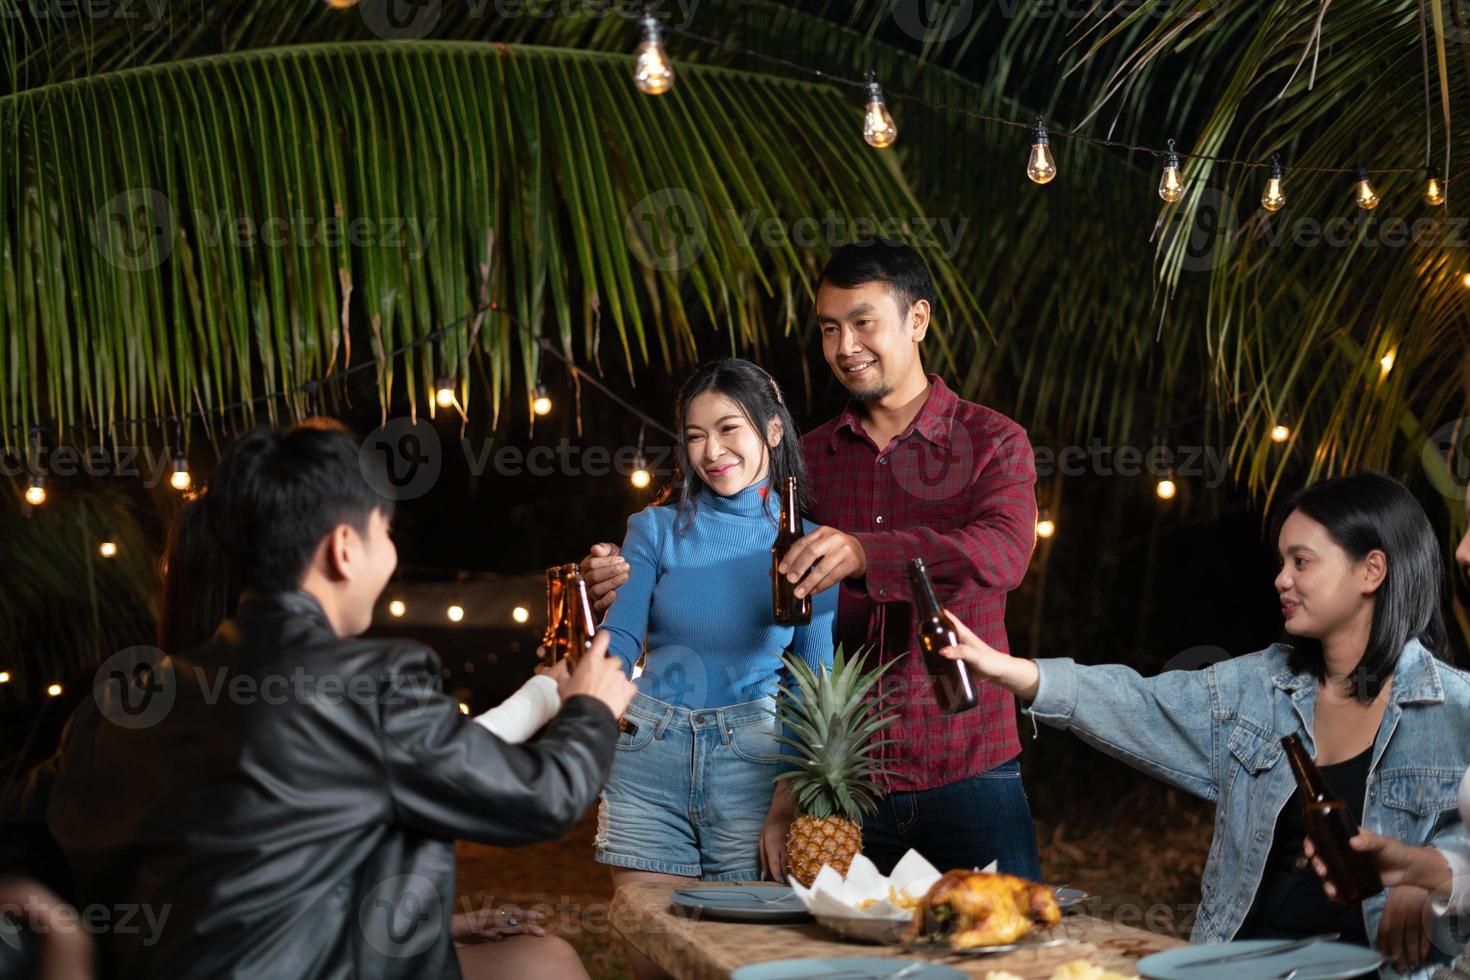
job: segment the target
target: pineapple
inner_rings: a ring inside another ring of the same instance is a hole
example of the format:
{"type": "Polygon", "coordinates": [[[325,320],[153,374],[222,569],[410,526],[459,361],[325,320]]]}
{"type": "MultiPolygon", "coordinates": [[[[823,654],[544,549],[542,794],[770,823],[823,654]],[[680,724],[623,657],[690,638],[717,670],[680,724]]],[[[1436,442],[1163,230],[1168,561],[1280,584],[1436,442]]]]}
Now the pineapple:
{"type": "Polygon", "coordinates": [[[874,736],[892,720],[892,716],[877,717],[881,704],[866,697],[882,673],[892,666],[892,662],[863,674],[864,656],[860,653],[848,662],[839,648],[830,673],[824,666],[819,674],[795,656],[784,661],[796,691],[782,685],[776,711],[785,731],[779,740],[796,752],[777,757],[798,767],[775,778],[789,781],[796,815],[787,833],[787,848],[792,876],[809,888],[824,863],[845,875],[853,858],[861,851],[861,816],[875,812],[878,798],[872,779],[887,772],[874,756],[879,747],[893,740],[875,741],[874,736]]]}

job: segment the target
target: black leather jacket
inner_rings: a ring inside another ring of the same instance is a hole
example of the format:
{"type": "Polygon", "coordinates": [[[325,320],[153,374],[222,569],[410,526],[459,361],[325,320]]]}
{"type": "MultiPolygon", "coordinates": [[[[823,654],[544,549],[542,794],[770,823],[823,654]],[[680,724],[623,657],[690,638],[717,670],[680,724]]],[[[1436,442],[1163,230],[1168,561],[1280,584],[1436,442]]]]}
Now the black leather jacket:
{"type": "Polygon", "coordinates": [[[154,673],[152,697],[173,700],[155,721],[160,701],[143,711],[135,685],[128,715],[117,711],[123,689],[87,701],[71,719],[56,757],[32,773],[18,807],[41,815],[71,867],[76,905],[108,907],[110,927],[98,937],[103,972],[125,977],[198,978],[459,978],[460,974],[448,924],[456,909],[454,838],[506,845],[553,839],[566,833],[595,800],[614,759],[617,726],[605,704],[574,696],[535,741],[509,746],[469,719],[440,690],[440,661],[430,649],[409,642],[339,639],[311,595],[294,592],[249,597],[207,646],[154,673]]]}

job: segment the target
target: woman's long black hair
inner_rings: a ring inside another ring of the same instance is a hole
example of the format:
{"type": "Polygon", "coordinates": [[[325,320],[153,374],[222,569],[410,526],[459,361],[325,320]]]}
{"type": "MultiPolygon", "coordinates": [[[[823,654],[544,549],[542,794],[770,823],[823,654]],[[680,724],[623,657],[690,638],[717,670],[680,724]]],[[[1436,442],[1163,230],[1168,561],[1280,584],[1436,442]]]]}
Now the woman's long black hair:
{"type": "MultiPolygon", "coordinates": [[[[1365,652],[1351,678],[1356,699],[1370,704],[1395,669],[1404,645],[1415,638],[1437,658],[1453,665],[1458,658],[1449,644],[1442,614],[1443,561],[1434,531],[1421,505],[1403,484],[1379,472],[1364,472],[1321,482],[1296,493],[1287,503],[1276,526],[1277,538],[1284,519],[1297,510],[1323,526],[1331,537],[1355,562],[1380,549],[1388,559],[1386,576],[1376,593],[1370,633],[1365,652]]],[[[1320,681],[1325,678],[1325,661],[1319,641],[1310,638],[1292,637],[1291,669],[1312,674],[1320,681]]]]}
{"type": "Polygon", "coordinates": [[[185,503],[170,526],[162,563],[161,606],[157,626],[157,644],[167,655],[178,656],[191,651],[209,639],[220,624],[234,614],[239,592],[238,583],[211,523],[205,492],[185,503]]]}
{"type": "Polygon", "coordinates": [[[765,505],[775,523],[779,507],[778,493],[786,476],[795,477],[799,505],[804,512],[810,508],[810,493],[797,429],[775,379],[758,365],[742,358],[728,358],[702,366],[685,382],[678,396],[675,423],[677,437],[676,468],[672,480],[654,504],[675,506],[685,527],[692,520],[697,507],[697,494],[703,483],[690,462],[684,432],[690,405],[698,395],[712,392],[730,398],[757,434],[764,440],[772,419],[779,419],[784,432],[778,446],[767,448],[769,460],[768,475],[773,493],[766,497],[765,505]]]}

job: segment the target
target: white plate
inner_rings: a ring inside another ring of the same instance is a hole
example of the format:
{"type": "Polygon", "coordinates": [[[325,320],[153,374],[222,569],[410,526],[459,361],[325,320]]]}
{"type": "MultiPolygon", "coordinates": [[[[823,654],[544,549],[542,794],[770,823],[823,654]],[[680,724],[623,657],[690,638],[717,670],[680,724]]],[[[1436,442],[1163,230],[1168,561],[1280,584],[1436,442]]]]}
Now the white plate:
{"type": "Polygon", "coordinates": [[[1237,941],[1222,944],[1182,947],[1145,957],[1136,965],[1140,974],[1152,980],[1216,980],[1227,977],[1231,980],[1267,980],[1279,977],[1294,969],[1299,971],[1293,980],[1345,980],[1376,971],[1385,958],[1371,949],[1340,942],[1322,942],[1276,955],[1264,955],[1247,960],[1213,965],[1190,966],[1193,962],[1214,960],[1219,957],[1289,944],[1292,940],[1270,939],[1237,941]]]}

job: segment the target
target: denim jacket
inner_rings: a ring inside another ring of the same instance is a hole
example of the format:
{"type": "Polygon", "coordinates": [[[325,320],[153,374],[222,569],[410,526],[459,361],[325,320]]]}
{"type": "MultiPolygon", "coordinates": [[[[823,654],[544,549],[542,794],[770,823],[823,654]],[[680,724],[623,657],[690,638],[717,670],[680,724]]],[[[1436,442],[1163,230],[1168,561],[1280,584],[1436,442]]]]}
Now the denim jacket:
{"type": "MultiPolygon", "coordinates": [[[[1071,730],[1083,740],[1149,774],[1216,804],[1216,826],[1202,882],[1201,902],[1191,939],[1208,944],[1234,938],[1253,904],[1281,810],[1297,787],[1279,739],[1296,732],[1312,753],[1317,682],[1311,674],[1291,671],[1287,647],[1277,644],[1263,651],[1224,661],[1199,671],[1177,670],[1146,678],[1121,665],[1082,666],[1069,659],[1037,660],[1041,684],[1029,710],[1034,719],[1071,730]]],[[[1438,661],[1413,639],[1403,649],[1392,683],[1391,696],[1374,743],[1363,811],[1365,827],[1409,843],[1466,850],[1470,838],[1457,813],[1457,786],[1470,761],[1470,675],[1438,661]]],[[[1436,966],[1447,964],[1465,945],[1470,919],[1449,915],[1437,919],[1429,963],[1411,976],[1428,979],[1436,966]]],[[[1367,936],[1375,938],[1388,893],[1383,892],[1362,902],[1367,936]]]]}

